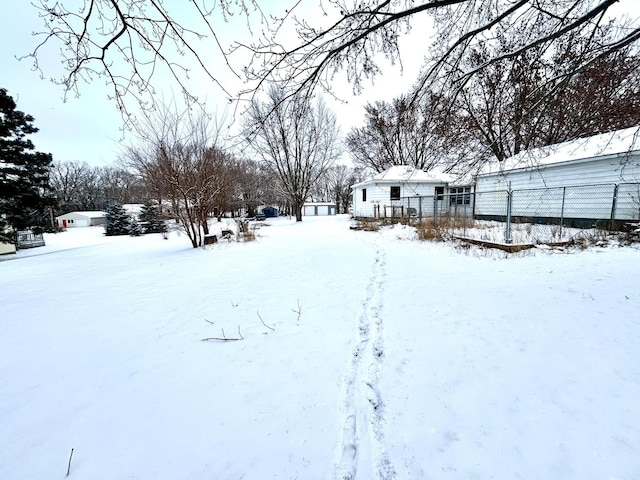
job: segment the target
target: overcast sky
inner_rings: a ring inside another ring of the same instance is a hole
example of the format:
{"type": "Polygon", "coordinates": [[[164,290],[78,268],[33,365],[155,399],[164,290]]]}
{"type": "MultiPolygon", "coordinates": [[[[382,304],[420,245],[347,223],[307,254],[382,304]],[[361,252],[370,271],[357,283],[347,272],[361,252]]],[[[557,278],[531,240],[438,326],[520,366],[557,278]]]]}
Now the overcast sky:
{"type": "MultiPolygon", "coordinates": [[[[134,141],[133,135],[121,132],[122,120],[114,102],[107,98],[110,92],[103,79],[98,79],[89,84],[81,85],[80,98],[71,97],[63,101],[64,92],[61,86],[55,85],[32,70],[32,63],[29,58],[19,61],[15,58],[30,53],[39,41],[31,32],[42,31],[42,21],[38,16],[38,12],[28,1],[12,2],[11,15],[5,11],[0,21],[0,87],[5,88],[17,103],[18,109],[35,117],[34,125],[41,131],[31,137],[37,150],[52,153],[55,161],[85,161],[91,165],[102,166],[112,165],[122,150],[122,145],[134,141]]],[[[355,97],[351,95],[351,87],[344,82],[338,89],[349,101],[349,105],[341,105],[328,101],[336,112],[344,134],[354,125],[360,125],[363,120],[363,106],[366,102],[381,99],[388,100],[408,90],[415,79],[422,63],[423,49],[420,53],[404,64],[404,74],[400,73],[400,68],[386,63],[385,76],[377,80],[374,86],[368,85],[363,95],[355,97]]],[[[206,96],[211,110],[215,110],[221,117],[227,105],[222,92],[210,82],[203,82],[200,97],[206,96]]],[[[45,75],[54,76],[60,72],[60,58],[55,51],[51,51],[41,61],[45,75]]],[[[163,91],[162,96],[170,96],[180,91],[168,78],[166,83],[155,85],[163,91]]],[[[239,88],[240,82],[227,72],[225,77],[227,89],[239,88]]],[[[238,31],[238,25],[229,27],[225,25],[222,32],[228,37],[238,31]]],[[[424,31],[411,36],[425,35],[429,33],[424,31]]],[[[233,38],[222,38],[227,44],[233,38]]],[[[225,70],[221,62],[220,71],[225,70]]],[[[240,29],[247,31],[241,24],[240,29]]]]}
{"type": "MultiPolygon", "coordinates": [[[[31,59],[19,61],[15,57],[30,53],[39,41],[31,33],[43,30],[43,22],[38,16],[38,11],[26,0],[11,2],[11,10],[5,9],[0,18],[0,87],[5,88],[18,104],[18,109],[35,117],[35,126],[41,130],[32,137],[38,151],[53,153],[54,161],[85,161],[92,165],[103,166],[112,165],[122,151],[122,146],[134,141],[133,135],[121,132],[122,120],[114,102],[107,98],[110,91],[104,80],[99,78],[88,84],[81,85],[80,97],[63,100],[63,89],[33,72],[31,59]]],[[[363,123],[363,105],[368,101],[389,100],[406,92],[415,80],[422,65],[431,30],[427,25],[420,26],[415,19],[411,36],[400,39],[404,72],[383,60],[381,65],[385,73],[383,77],[377,79],[374,86],[366,85],[364,93],[358,97],[351,95],[351,87],[344,81],[336,81],[336,91],[350,102],[345,106],[326,100],[336,113],[343,132],[363,123]]],[[[208,79],[201,79],[194,86],[194,93],[202,98],[206,97],[210,112],[222,116],[227,105],[223,92],[208,79]]],[[[220,33],[220,40],[227,45],[240,37],[248,42],[249,36],[245,21],[228,24],[217,18],[216,32],[220,33]]],[[[41,60],[45,75],[53,76],[62,73],[60,56],[51,48],[41,60]]],[[[243,84],[230,73],[220,60],[215,73],[232,93],[239,91],[243,84]]],[[[180,89],[169,79],[160,78],[154,84],[164,98],[169,98],[180,89]]],[[[617,8],[637,16],[640,12],[639,0],[621,0],[617,8]]],[[[296,3],[291,0],[271,0],[268,6],[279,5],[282,9],[296,3]]],[[[309,8],[318,6],[317,0],[302,3],[309,8]]],[[[252,27],[258,31],[261,27],[257,19],[252,27]]],[[[313,22],[323,18],[314,12],[313,22]]],[[[201,49],[208,56],[211,50],[201,49]]]]}

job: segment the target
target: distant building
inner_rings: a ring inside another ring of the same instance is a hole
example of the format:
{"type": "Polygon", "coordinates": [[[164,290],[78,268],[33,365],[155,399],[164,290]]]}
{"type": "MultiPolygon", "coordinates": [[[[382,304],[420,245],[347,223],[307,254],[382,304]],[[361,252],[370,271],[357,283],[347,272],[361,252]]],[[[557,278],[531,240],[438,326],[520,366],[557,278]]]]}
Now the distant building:
{"type": "Polygon", "coordinates": [[[59,227],[64,229],[71,228],[95,226],[104,225],[106,222],[106,213],[101,211],[76,211],[61,215],[56,217],[56,222],[59,227]]]}
{"type": "Polygon", "coordinates": [[[337,211],[336,204],[331,202],[308,202],[303,205],[302,212],[302,216],[323,216],[336,215],[337,211]]]}
{"type": "Polygon", "coordinates": [[[279,209],[273,206],[266,206],[262,208],[261,212],[264,214],[265,218],[273,218],[278,217],[279,213],[279,209]]]}

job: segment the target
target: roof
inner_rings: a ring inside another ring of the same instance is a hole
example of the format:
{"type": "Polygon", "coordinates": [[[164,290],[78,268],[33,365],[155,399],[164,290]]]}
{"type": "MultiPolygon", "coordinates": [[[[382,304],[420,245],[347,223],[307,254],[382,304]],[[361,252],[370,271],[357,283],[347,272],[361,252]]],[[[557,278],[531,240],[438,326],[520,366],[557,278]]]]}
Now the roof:
{"type": "Polygon", "coordinates": [[[457,178],[453,175],[444,173],[435,169],[428,172],[423,171],[414,167],[398,165],[390,167],[389,169],[353,186],[353,188],[372,183],[448,183],[452,182],[457,178]]]}
{"type": "Polygon", "coordinates": [[[72,211],[74,212],[69,212],[65,214],[57,216],[56,218],[59,218],[64,217],[70,215],[78,215],[85,216],[91,218],[101,218],[106,216],[106,213],[102,211],[72,211]]]}
{"type": "Polygon", "coordinates": [[[573,140],[566,142],[522,152],[501,162],[493,162],[486,165],[479,173],[481,175],[494,174],[506,171],[591,159],[612,156],[618,156],[640,151],[640,125],[626,129],[573,140]]]}

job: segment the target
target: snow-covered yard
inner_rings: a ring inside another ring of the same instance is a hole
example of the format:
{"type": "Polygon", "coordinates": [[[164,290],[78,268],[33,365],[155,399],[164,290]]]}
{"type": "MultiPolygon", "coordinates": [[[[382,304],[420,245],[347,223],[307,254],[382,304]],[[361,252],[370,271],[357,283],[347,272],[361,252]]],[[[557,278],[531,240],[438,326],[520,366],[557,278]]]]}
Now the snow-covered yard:
{"type": "Polygon", "coordinates": [[[72,449],[70,479],[370,479],[640,479],[640,251],[636,248],[596,248],[568,253],[537,250],[509,257],[454,249],[451,245],[410,241],[411,229],[399,226],[376,233],[349,230],[349,219],[342,216],[310,218],[299,224],[281,217],[261,228],[256,243],[220,243],[206,249],[193,250],[185,236],[103,237],[101,229],[78,229],[47,237],[48,246],[0,259],[0,480],[63,479],[72,449]],[[212,337],[241,337],[239,341],[201,341],[212,337]]]}

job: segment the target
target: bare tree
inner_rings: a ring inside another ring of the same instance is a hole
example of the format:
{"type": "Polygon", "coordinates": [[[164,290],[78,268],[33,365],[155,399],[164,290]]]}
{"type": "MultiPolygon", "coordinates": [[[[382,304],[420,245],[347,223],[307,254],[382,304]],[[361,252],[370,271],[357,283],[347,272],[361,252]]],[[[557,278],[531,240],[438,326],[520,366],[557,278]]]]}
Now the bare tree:
{"type": "MultiPolygon", "coordinates": [[[[550,48],[567,36],[577,33],[588,39],[607,21],[619,0],[427,0],[420,2],[409,0],[367,0],[351,2],[339,0],[330,3],[335,9],[326,13],[336,20],[323,27],[319,22],[295,17],[287,13],[280,22],[294,21],[301,42],[294,46],[279,43],[277,36],[262,44],[246,45],[262,63],[262,68],[251,71],[254,79],[264,82],[274,81],[286,92],[285,97],[292,95],[309,95],[319,87],[330,92],[336,72],[345,71],[356,92],[360,91],[365,80],[373,78],[383,72],[379,62],[385,58],[393,64],[401,61],[399,38],[411,29],[413,21],[433,19],[438,34],[433,44],[425,43],[423,52],[431,58],[416,84],[414,99],[420,98],[435,82],[460,90],[476,75],[494,63],[514,58],[530,50],[550,48]],[[497,26],[506,31],[517,32],[519,40],[510,50],[498,53],[473,68],[459,68],[468,49],[480,42],[495,36],[497,26]]],[[[587,42],[581,54],[565,73],[571,75],[640,39],[640,18],[633,21],[618,19],[606,40],[587,42]]],[[[562,75],[553,82],[559,85],[563,80],[562,75]]]]}
{"type": "Polygon", "coordinates": [[[62,213],[80,209],[82,202],[83,191],[85,188],[86,178],[89,174],[91,167],[85,162],[76,162],[56,162],[52,167],[50,174],[50,182],[57,199],[57,208],[62,213]]]}
{"type": "Polygon", "coordinates": [[[434,118],[438,107],[425,101],[420,105],[413,105],[406,96],[401,96],[390,102],[377,102],[365,105],[365,126],[351,129],[345,140],[356,165],[379,173],[394,165],[410,165],[426,171],[438,164],[440,160],[434,153],[434,143],[438,138],[437,134],[441,122],[445,122],[445,119],[434,118]]]}
{"type": "Polygon", "coordinates": [[[282,91],[275,88],[270,88],[267,102],[254,101],[248,110],[245,123],[248,145],[267,166],[277,174],[282,193],[289,200],[298,221],[302,221],[302,208],[314,184],[342,153],[340,138],[335,116],[321,99],[312,104],[301,98],[292,98],[283,102],[282,91]]]}
{"type": "Polygon", "coordinates": [[[153,120],[148,122],[147,137],[139,146],[130,148],[127,153],[127,158],[131,167],[139,174],[145,183],[159,200],[171,202],[171,212],[178,221],[188,236],[194,248],[202,246],[204,235],[210,234],[208,222],[212,215],[225,210],[230,204],[231,192],[235,191],[233,170],[235,166],[233,157],[227,153],[218,142],[218,128],[212,126],[205,116],[191,117],[188,112],[179,113],[165,107],[153,120]]]}
{"type": "Polygon", "coordinates": [[[622,48],[575,71],[576,65],[592,43],[604,44],[609,36],[610,26],[604,25],[587,38],[576,32],[565,36],[552,46],[540,45],[511,58],[494,62],[490,60],[513,50],[519,41],[519,34],[498,28],[496,38],[470,47],[457,69],[471,71],[484,64],[482,69],[461,88],[447,89],[443,99],[454,114],[453,123],[458,123],[458,130],[469,130],[481,141],[482,149],[476,153],[477,157],[493,158],[501,161],[526,149],[557,143],[585,135],[595,134],[636,125],[640,120],[637,110],[639,89],[637,85],[640,57],[628,47],[622,48]]]}
{"type": "Polygon", "coordinates": [[[257,16],[261,23],[267,21],[256,0],[188,0],[175,5],[156,0],[88,0],[81,2],[50,0],[35,0],[33,3],[44,23],[43,31],[36,33],[40,41],[33,51],[24,57],[32,60],[35,69],[42,74],[40,58],[50,56],[50,51],[59,51],[65,73],[52,80],[63,86],[66,91],[77,95],[81,84],[97,78],[104,78],[111,89],[111,96],[126,121],[131,121],[129,96],[138,101],[136,106],[151,110],[155,104],[156,91],[154,85],[157,76],[164,83],[167,74],[175,82],[188,101],[200,101],[194,94],[189,81],[194,72],[207,78],[228,98],[234,98],[220,78],[220,65],[224,64],[226,69],[240,79],[240,73],[235,71],[229,62],[228,51],[219,38],[220,21],[226,22],[234,16],[245,16],[246,27],[250,29],[249,14],[257,16]]]}
{"type": "Polygon", "coordinates": [[[139,177],[132,172],[124,168],[112,167],[102,167],[97,169],[97,173],[103,192],[103,203],[108,205],[114,202],[122,204],[143,203],[148,195],[139,177]]]}
{"type": "Polygon", "coordinates": [[[50,171],[50,181],[58,202],[56,211],[63,213],[76,210],[105,210],[111,202],[116,202],[121,204],[132,203],[141,203],[150,195],[145,191],[139,177],[124,168],[116,167],[104,167],[90,166],[85,161],[57,162],[50,171]]]}
{"type": "MultiPolygon", "coordinates": [[[[237,42],[234,48],[249,50],[254,60],[243,70],[248,79],[258,81],[245,92],[251,95],[273,82],[283,91],[282,100],[298,94],[310,98],[318,87],[332,92],[335,74],[344,70],[355,91],[360,91],[365,80],[373,78],[383,72],[379,62],[385,58],[395,65],[401,62],[399,38],[421,19],[425,25],[433,19],[438,32],[435,42],[421,44],[423,54],[434,53],[416,84],[414,98],[420,98],[434,83],[445,84],[459,93],[475,75],[497,62],[512,59],[529,51],[550,48],[567,36],[578,33],[588,40],[613,13],[613,7],[620,2],[632,6],[634,0],[422,0],[364,0],[356,2],[332,0],[322,16],[308,19],[295,16],[301,2],[292,2],[281,16],[261,12],[257,0],[189,0],[180,6],[192,14],[178,14],[157,0],[86,0],[79,9],[63,1],[36,0],[45,24],[40,42],[31,56],[37,69],[39,55],[46,55],[45,45],[60,46],[66,74],[59,81],[68,90],[77,91],[79,81],[104,76],[113,89],[113,96],[122,112],[127,112],[124,100],[128,95],[138,98],[144,107],[153,101],[153,80],[159,70],[168,71],[186,96],[193,98],[185,83],[190,65],[217,84],[216,65],[209,62],[212,43],[219,54],[218,60],[229,66],[228,55],[221,43],[212,19],[230,17],[234,14],[258,15],[265,38],[252,44],[237,42]],[[519,39],[509,50],[496,53],[474,67],[458,68],[469,49],[495,35],[497,27],[520,34],[519,39]],[[279,35],[288,24],[298,33],[299,43],[292,46],[290,38],[279,35]]],[[[574,60],[564,74],[552,81],[560,86],[566,78],[640,39],[640,17],[632,21],[617,20],[605,41],[587,42],[580,56],[574,60]]]]}
{"type": "Polygon", "coordinates": [[[324,175],[321,176],[312,189],[311,196],[314,201],[335,202],[338,213],[348,213],[351,202],[351,185],[362,181],[365,177],[362,168],[355,168],[344,165],[335,165],[326,170],[324,175]]]}

